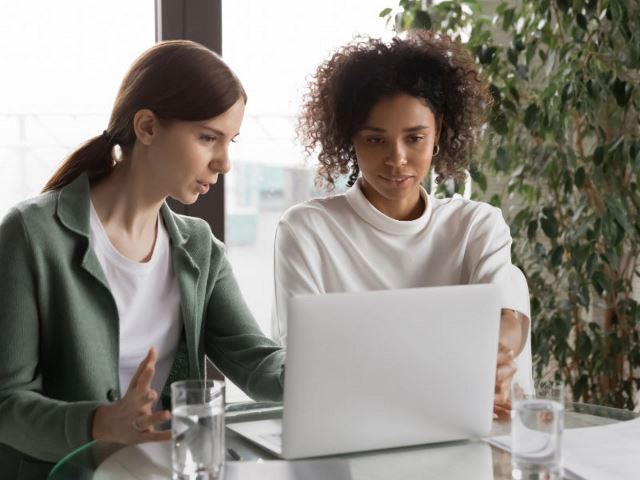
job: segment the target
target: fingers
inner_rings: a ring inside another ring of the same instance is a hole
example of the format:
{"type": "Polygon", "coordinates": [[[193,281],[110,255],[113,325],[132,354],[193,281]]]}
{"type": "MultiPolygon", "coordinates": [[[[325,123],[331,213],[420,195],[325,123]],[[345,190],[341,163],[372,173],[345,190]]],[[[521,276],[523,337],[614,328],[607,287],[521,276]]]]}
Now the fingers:
{"type": "Polygon", "coordinates": [[[137,443],[152,442],[167,441],[171,439],[171,430],[165,430],[161,431],[153,431],[145,432],[140,435],[140,441],[137,443]]]}
{"type": "MultiPolygon", "coordinates": [[[[137,384],[133,387],[135,391],[144,393],[150,389],[151,382],[155,374],[155,365],[151,364],[147,364],[141,373],[138,379],[137,384]]],[[[129,388],[132,389],[131,385],[129,388]]]]}
{"type": "Polygon", "coordinates": [[[497,390],[494,395],[494,403],[502,404],[503,403],[509,400],[509,392],[508,388],[506,389],[502,388],[498,390],[497,390]]]}
{"type": "Polygon", "coordinates": [[[155,368],[155,363],[157,359],[157,353],[155,347],[151,347],[145,357],[139,365],[135,373],[130,382],[129,389],[134,388],[137,386],[140,377],[147,367],[147,366],[151,365],[155,368]]]}
{"type": "Polygon", "coordinates": [[[152,389],[147,389],[138,394],[136,398],[138,404],[142,409],[148,405],[153,403],[157,399],[158,395],[156,391],[152,389]]]}
{"type": "Polygon", "coordinates": [[[514,352],[501,344],[500,343],[499,347],[497,359],[497,364],[499,365],[513,362],[515,357],[514,352]]]}
{"type": "Polygon", "coordinates": [[[497,359],[496,378],[495,389],[496,397],[496,401],[502,401],[507,399],[510,387],[511,380],[516,372],[517,371],[517,367],[514,361],[514,356],[513,351],[501,344],[499,346],[497,359]]]}
{"type": "Polygon", "coordinates": [[[152,347],[145,358],[143,359],[130,383],[129,387],[119,406],[123,413],[122,417],[123,423],[121,431],[127,436],[131,436],[133,431],[135,432],[134,437],[125,443],[138,442],[139,432],[145,432],[152,429],[153,421],[147,419],[152,416],[153,403],[158,399],[158,393],[151,388],[151,382],[155,374],[155,364],[157,357],[156,349],[152,347]],[[133,422],[131,415],[135,415],[133,422]]]}
{"type": "Polygon", "coordinates": [[[506,420],[510,419],[511,415],[511,411],[508,409],[498,406],[494,406],[493,415],[495,420],[506,420]]]}
{"type": "Polygon", "coordinates": [[[521,387],[517,382],[513,384],[511,391],[511,401],[520,400],[521,400],[525,397],[525,393],[522,387],[521,387]]]}
{"type": "Polygon", "coordinates": [[[503,364],[498,366],[496,372],[496,383],[500,383],[512,378],[517,371],[517,367],[514,362],[507,364],[503,364]]]}
{"type": "Polygon", "coordinates": [[[496,372],[496,380],[494,392],[495,392],[494,401],[501,404],[506,402],[509,398],[512,379],[517,370],[516,363],[512,362],[508,364],[498,365],[496,372]]]}
{"type": "Polygon", "coordinates": [[[494,419],[503,420],[509,419],[511,412],[511,406],[509,402],[504,403],[494,403],[493,409],[494,419]]]}
{"type": "Polygon", "coordinates": [[[171,416],[170,412],[166,410],[154,413],[150,415],[145,415],[137,417],[134,421],[133,425],[136,430],[140,432],[144,432],[153,431],[154,426],[165,422],[169,420],[171,416]]]}
{"type": "Polygon", "coordinates": [[[94,435],[94,439],[105,439],[116,443],[131,444],[149,441],[157,441],[166,440],[171,437],[171,432],[155,432],[155,425],[167,421],[170,417],[170,413],[166,411],[152,413],[153,405],[158,398],[158,393],[151,388],[151,382],[155,374],[155,365],[157,358],[157,351],[152,347],[139,365],[123,398],[112,405],[104,423],[96,422],[98,415],[98,409],[94,418],[94,423],[97,427],[91,430],[98,432],[94,435]],[[100,427],[106,422],[109,428],[104,435],[100,427]]]}
{"type": "Polygon", "coordinates": [[[510,383],[511,380],[517,371],[517,367],[514,362],[506,364],[498,365],[496,371],[496,390],[500,386],[506,383],[510,383]]]}
{"type": "Polygon", "coordinates": [[[139,377],[145,366],[147,361],[149,358],[151,354],[151,348],[143,360],[138,366],[135,373],[132,378],[130,382],[130,387],[133,386],[135,387],[139,377]]]}

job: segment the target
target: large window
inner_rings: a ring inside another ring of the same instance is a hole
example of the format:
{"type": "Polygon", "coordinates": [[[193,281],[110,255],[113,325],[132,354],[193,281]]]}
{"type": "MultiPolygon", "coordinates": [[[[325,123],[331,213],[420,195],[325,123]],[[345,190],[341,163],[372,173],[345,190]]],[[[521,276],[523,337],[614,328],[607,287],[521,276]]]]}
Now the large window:
{"type": "Polygon", "coordinates": [[[278,219],[289,206],[322,193],[314,189],[312,161],[305,163],[302,150],[295,140],[295,125],[307,76],[339,46],[351,40],[356,33],[387,38],[391,34],[376,13],[397,3],[389,0],[368,0],[308,2],[289,0],[278,2],[252,2],[249,9],[243,1],[223,0],[223,49],[223,56],[241,79],[248,93],[249,99],[239,142],[231,153],[232,169],[226,180],[226,225],[225,238],[229,256],[244,295],[265,333],[271,334],[271,314],[273,291],[273,240],[278,219]]]}
{"type": "Polygon", "coordinates": [[[139,53],[155,42],[154,3],[149,1],[128,1],[124,0],[51,2],[46,0],[31,0],[24,2],[4,2],[0,19],[0,65],[4,66],[0,80],[0,218],[16,203],[39,192],[55,168],[71,150],[89,138],[99,134],[106,128],[111,108],[120,82],[128,67],[139,53]]]}
{"type": "MultiPolygon", "coordinates": [[[[277,220],[287,207],[321,193],[313,185],[313,162],[305,163],[301,147],[295,142],[294,127],[307,77],[337,47],[351,40],[355,34],[389,36],[383,20],[376,16],[379,11],[396,3],[388,0],[369,0],[310,2],[295,0],[270,2],[222,0],[223,56],[240,77],[249,95],[247,113],[239,142],[232,150],[232,172],[225,178],[226,222],[225,238],[230,259],[248,303],[265,333],[270,335],[273,282],[273,242],[277,220]]],[[[6,66],[0,79],[0,218],[14,204],[39,192],[56,167],[77,146],[106,128],[119,83],[136,56],[155,43],[154,1],[52,1],[34,0],[26,2],[5,2],[0,19],[0,64],[6,66]]],[[[188,23],[194,18],[184,16],[182,34],[191,39],[188,23]]],[[[202,4],[190,4],[196,14],[202,4]]]]}

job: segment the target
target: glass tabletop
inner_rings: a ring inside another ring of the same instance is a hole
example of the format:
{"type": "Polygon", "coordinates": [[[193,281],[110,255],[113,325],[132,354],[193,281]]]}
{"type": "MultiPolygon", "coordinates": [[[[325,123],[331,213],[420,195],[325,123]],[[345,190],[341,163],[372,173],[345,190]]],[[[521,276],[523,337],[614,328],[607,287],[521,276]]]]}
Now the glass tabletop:
{"type": "MultiPolygon", "coordinates": [[[[227,429],[226,434],[227,460],[225,480],[264,478],[297,479],[331,478],[335,480],[350,480],[388,478],[423,479],[427,473],[429,477],[454,479],[472,478],[481,480],[500,479],[511,479],[511,457],[509,453],[482,441],[462,441],[326,457],[322,459],[287,462],[280,461],[266,451],[227,429]]],[[[115,478],[122,480],[143,478],[152,480],[171,478],[171,465],[170,442],[129,446],[92,442],[71,453],[59,462],[50,473],[49,480],[100,480],[115,478]]],[[[609,407],[577,403],[566,405],[565,429],[603,425],[636,418],[639,414],[609,407]]],[[[282,407],[274,404],[248,402],[227,406],[226,423],[282,417],[282,407]]],[[[507,421],[494,421],[490,436],[508,434],[511,424],[507,421]]]]}

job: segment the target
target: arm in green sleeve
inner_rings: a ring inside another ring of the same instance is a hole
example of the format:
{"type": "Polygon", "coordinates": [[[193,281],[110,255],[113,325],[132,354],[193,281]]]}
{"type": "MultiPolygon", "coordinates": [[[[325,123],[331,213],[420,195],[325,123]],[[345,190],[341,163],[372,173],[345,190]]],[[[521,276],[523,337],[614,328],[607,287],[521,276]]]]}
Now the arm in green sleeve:
{"type": "Polygon", "coordinates": [[[56,461],[69,452],[90,440],[90,425],[93,413],[98,404],[94,402],[78,402],[70,403],[48,398],[42,394],[43,380],[39,367],[39,345],[40,335],[37,296],[38,283],[29,240],[19,210],[13,209],[4,219],[0,226],[0,263],[2,270],[0,277],[0,375],[0,443],[8,445],[30,456],[47,461],[56,461]]]}
{"type": "Polygon", "coordinates": [[[242,296],[226,256],[223,253],[219,268],[213,275],[213,290],[206,310],[205,339],[205,352],[221,371],[255,400],[282,401],[285,353],[283,349],[263,334],[246,304],[242,296]]]}

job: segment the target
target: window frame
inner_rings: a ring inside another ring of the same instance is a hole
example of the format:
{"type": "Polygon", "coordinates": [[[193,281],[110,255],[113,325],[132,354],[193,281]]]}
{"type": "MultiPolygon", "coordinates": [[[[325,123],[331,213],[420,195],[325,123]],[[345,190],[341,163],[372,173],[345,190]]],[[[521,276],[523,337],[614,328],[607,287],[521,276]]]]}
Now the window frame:
{"type": "MultiPolygon", "coordinates": [[[[222,56],[222,0],[156,0],[155,7],[156,42],[177,39],[191,40],[199,43],[222,56]]],[[[224,242],[225,234],[225,183],[224,175],[220,175],[216,184],[207,195],[200,196],[193,205],[185,205],[173,199],[168,199],[169,206],[177,213],[202,218],[209,224],[216,238],[224,242]]]]}

